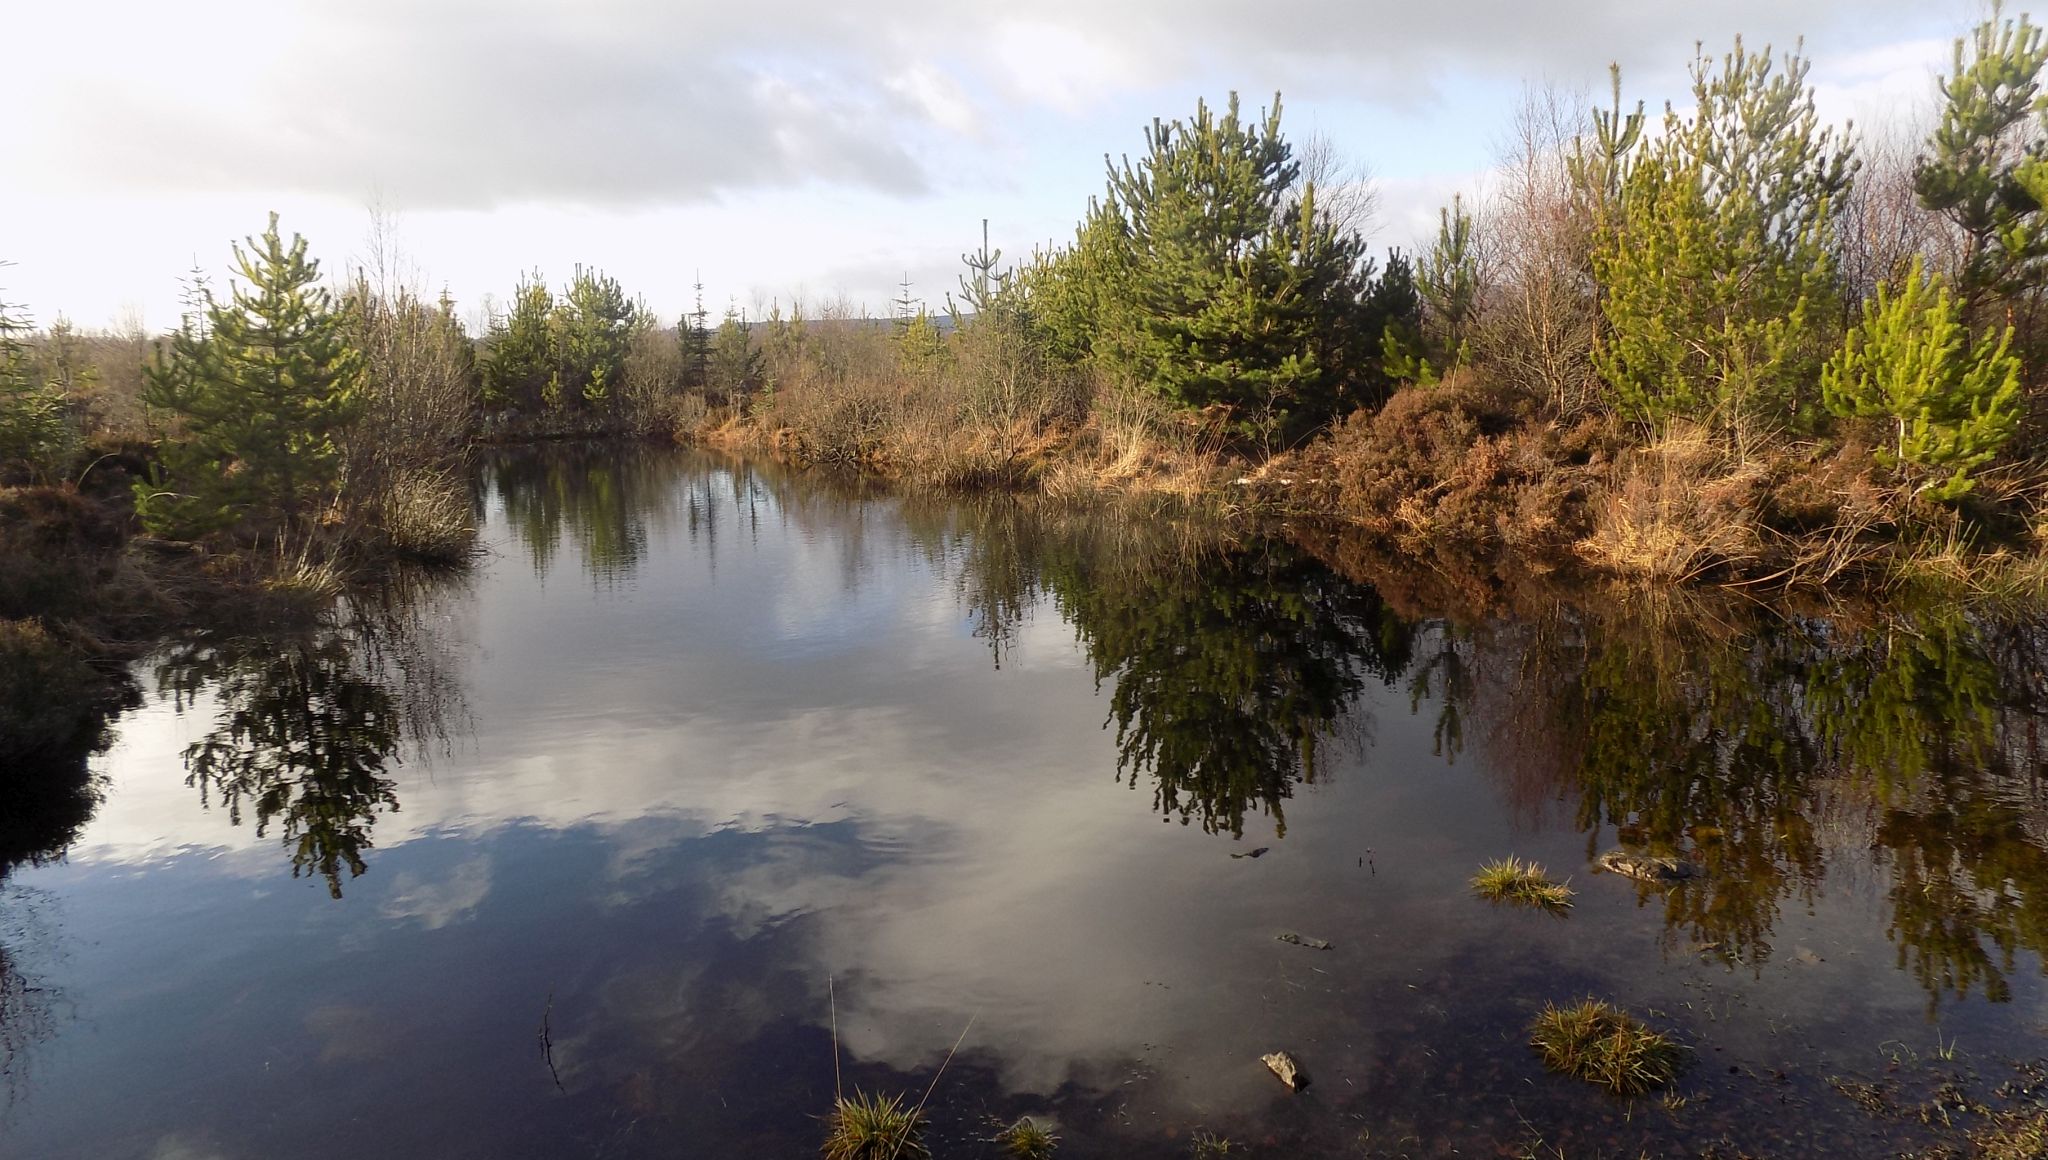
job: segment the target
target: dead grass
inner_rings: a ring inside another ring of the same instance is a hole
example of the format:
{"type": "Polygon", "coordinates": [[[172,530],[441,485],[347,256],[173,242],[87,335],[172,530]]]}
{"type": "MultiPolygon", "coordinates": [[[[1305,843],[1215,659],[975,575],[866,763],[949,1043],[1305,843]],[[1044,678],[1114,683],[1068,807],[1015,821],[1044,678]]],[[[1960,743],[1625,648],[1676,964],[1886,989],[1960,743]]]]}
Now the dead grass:
{"type": "Polygon", "coordinates": [[[1592,506],[1592,531],[1576,545],[1581,558],[1603,572],[1634,578],[1684,585],[1714,574],[1739,576],[1763,559],[1763,545],[1755,516],[1766,473],[1756,462],[1733,462],[1701,426],[1680,425],[1658,440],[1620,460],[1592,506]]]}
{"type": "Polygon", "coordinates": [[[1684,1058],[1683,1049],[1669,1038],[1605,1002],[1589,998],[1562,1008],[1547,1004],[1530,1028],[1530,1042],[1551,1069],[1591,1082],[1622,1095],[1638,1095],[1664,1086],[1674,1079],[1684,1058]]]}
{"type": "Polygon", "coordinates": [[[399,557],[428,563],[455,564],[465,561],[475,552],[476,528],[472,507],[462,482],[450,472],[430,471],[406,471],[391,482],[379,504],[378,524],[386,544],[399,557]]]}
{"type": "Polygon", "coordinates": [[[1560,915],[1572,908],[1574,893],[1567,884],[1550,881],[1542,866],[1511,857],[1484,864],[1471,881],[1471,888],[1483,898],[1493,902],[1527,906],[1560,915]]]}
{"type": "Polygon", "coordinates": [[[2048,1155],[2048,1112],[2036,1112],[2031,1114],[2011,1116],[1995,1126],[1985,1128],[1971,1135],[1972,1155],[1977,1160],[2037,1160],[2048,1155]]]}
{"type": "Polygon", "coordinates": [[[902,1097],[871,1096],[856,1092],[854,1096],[837,1098],[833,1112],[827,1117],[828,1135],[821,1153],[829,1160],[929,1160],[931,1153],[923,1138],[928,1121],[921,1111],[906,1106],[902,1097]]]}

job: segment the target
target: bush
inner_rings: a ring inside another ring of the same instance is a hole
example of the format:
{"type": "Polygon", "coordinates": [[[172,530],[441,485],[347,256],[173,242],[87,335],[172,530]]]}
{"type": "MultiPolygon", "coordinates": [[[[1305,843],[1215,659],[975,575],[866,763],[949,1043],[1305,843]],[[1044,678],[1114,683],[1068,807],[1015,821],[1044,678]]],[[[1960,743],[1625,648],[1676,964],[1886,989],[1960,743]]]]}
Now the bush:
{"type": "Polygon", "coordinates": [[[1377,413],[1356,415],[1333,434],[1325,451],[1334,492],[1329,498],[1344,516],[1403,550],[1426,556],[1454,556],[1469,561],[1498,562],[1510,548],[1533,559],[1564,558],[1586,529],[1585,495],[1619,442],[1610,424],[1590,418],[1568,428],[1540,419],[1533,399],[1454,375],[1436,388],[1407,387],[1377,413]]]}
{"type": "Polygon", "coordinates": [[[89,752],[99,741],[100,704],[106,683],[88,663],[34,620],[0,620],[0,766],[89,752]]]}
{"type": "Polygon", "coordinates": [[[68,489],[36,487],[0,490],[0,618],[73,616],[94,610],[99,601],[98,590],[111,579],[118,567],[126,532],[109,511],[68,489]]]}

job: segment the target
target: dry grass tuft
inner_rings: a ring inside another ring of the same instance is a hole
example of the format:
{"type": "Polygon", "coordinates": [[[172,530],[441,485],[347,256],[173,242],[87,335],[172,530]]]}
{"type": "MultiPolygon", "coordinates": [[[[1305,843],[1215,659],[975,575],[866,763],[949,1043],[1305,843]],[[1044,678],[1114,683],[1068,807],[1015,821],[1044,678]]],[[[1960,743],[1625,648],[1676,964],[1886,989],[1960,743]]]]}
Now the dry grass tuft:
{"type": "Polygon", "coordinates": [[[1766,472],[1757,463],[1733,463],[1702,427],[1681,425],[1643,449],[1624,458],[1593,505],[1593,531],[1577,545],[1582,558],[1603,571],[1634,578],[1683,584],[1717,573],[1738,574],[1761,559],[1763,552],[1755,515],[1766,472]]]}
{"type": "Polygon", "coordinates": [[[1666,1085],[1674,1079],[1684,1059],[1683,1049],[1669,1038],[1605,1002],[1589,998],[1563,1008],[1547,1004],[1532,1025],[1530,1042],[1551,1069],[1594,1083],[1621,1095],[1639,1095],[1666,1085]]]}
{"type": "Polygon", "coordinates": [[[929,1160],[931,1153],[922,1138],[928,1122],[922,1112],[906,1106],[900,1097],[869,1096],[857,1092],[853,1097],[839,1097],[831,1114],[827,1118],[829,1132],[821,1153],[829,1160],[929,1160]]]}
{"type": "Polygon", "coordinates": [[[401,557],[429,563],[455,564],[467,560],[475,550],[476,529],[471,505],[461,483],[451,474],[432,471],[409,472],[394,480],[384,496],[379,515],[384,538],[393,552],[401,557]]]}
{"type": "Polygon", "coordinates": [[[1547,878],[1543,866],[1511,857],[1484,864],[1471,881],[1472,890],[1491,902],[1528,906],[1561,915],[1572,907],[1574,894],[1567,884],[1554,882],[1547,878]]]}
{"type": "Polygon", "coordinates": [[[1059,1137],[1029,1117],[1023,1117],[999,1134],[997,1140],[1003,1154],[1017,1160],[1049,1160],[1057,1150],[1059,1137]]]}
{"type": "Polygon", "coordinates": [[[1980,1130],[1971,1135],[1972,1155],[1979,1160],[2035,1160],[2048,1155],[2048,1112],[2037,1111],[2030,1114],[2011,1117],[1998,1125],[1980,1130]]]}

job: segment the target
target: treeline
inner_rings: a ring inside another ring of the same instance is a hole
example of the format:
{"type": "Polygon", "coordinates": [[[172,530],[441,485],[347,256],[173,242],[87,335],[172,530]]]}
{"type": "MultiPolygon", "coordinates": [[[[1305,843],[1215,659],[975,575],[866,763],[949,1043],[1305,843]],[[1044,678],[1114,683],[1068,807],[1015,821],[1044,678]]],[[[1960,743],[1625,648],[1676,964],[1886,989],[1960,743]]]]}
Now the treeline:
{"type": "Polygon", "coordinates": [[[1336,179],[1326,150],[1297,151],[1282,132],[1279,98],[1257,116],[1230,102],[1148,128],[1141,153],[1113,159],[1072,240],[1010,264],[984,241],[938,306],[905,292],[891,321],[840,308],[711,319],[702,305],[670,322],[593,268],[555,288],[535,272],[471,335],[454,308],[371,269],[323,286],[301,240],[251,239],[227,294],[195,282],[184,324],[169,338],[86,336],[0,312],[0,479],[60,485],[107,461],[135,474],[136,519],[155,535],[329,557],[338,552],[459,556],[468,521],[451,463],[478,439],[653,433],[769,447],[797,461],[845,463],[936,486],[1030,487],[1058,495],[1112,488],[1251,497],[1296,513],[1343,517],[1409,553],[1481,571],[1564,565],[1672,581],[1884,584],[1905,573],[1967,580],[2001,557],[2018,586],[2038,587],[2044,355],[2048,355],[2048,163],[2041,78],[2048,42],[2029,18],[1994,15],[1957,44],[1933,127],[1916,145],[1822,124],[1802,56],[1745,48],[1694,59],[1692,98],[1655,118],[1615,93],[1603,109],[1539,93],[1517,115],[1517,146],[1488,187],[1443,209],[1437,239],[1417,253],[1369,252],[1359,185],[1336,179]]]}

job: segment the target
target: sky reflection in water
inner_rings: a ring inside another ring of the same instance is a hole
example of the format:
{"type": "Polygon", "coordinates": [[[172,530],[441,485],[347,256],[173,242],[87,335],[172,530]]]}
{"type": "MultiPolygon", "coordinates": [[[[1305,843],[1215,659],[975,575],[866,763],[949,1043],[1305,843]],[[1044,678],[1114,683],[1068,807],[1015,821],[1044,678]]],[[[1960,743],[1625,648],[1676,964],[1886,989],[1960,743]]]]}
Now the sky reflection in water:
{"type": "Polygon", "coordinates": [[[138,667],[146,704],[119,721],[100,807],[59,863],[14,868],[0,904],[13,981],[0,997],[10,1054],[4,1152],[37,1157],[808,1155],[833,1086],[832,1005],[848,1084],[918,1092],[970,1017],[974,1023],[936,1098],[941,1155],[978,1155],[994,1124],[1026,1111],[1059,1122],[1072,1156],[1175,1156],[1204,1127],[1294,1155],[1400,1155],[1413,1141],[1589,1140],[1631,1149],[1718,1136],[1795,1153],[1857,1139],[1911,1142],[1907,1126],[1874,1126],[1827,1089],[1826,1076],[1880,1070],[1883,1043],[1961,1038],[1986,1053],[2036,1054],[2048,901],[2048,834],[2035,785],[2041,633],[1940,615],[1860,631],[1803,622],[1713,630],[1564,612],[1481,626],[1412,621],[1286,542],[1224,543],[1159,522],[1050,513],[1000,500],[914,502],[683,453],[571,448],[505,457],[485,472],[490,560],[471,577],[419,581],[298,638],[188,641],[138,667]],[[1534,1008],[1586,992],[1655,1012],[1701,1047],[1684,1114],[1645,1113],[1545,1074],[1520,1041],[1534,1008]],[[1511,852],[1544,862],[1581,892],[1568,920],[1488,908],[1464,888],[1479,862],[1511,852]],[[1586,869],[1592,856],[1624,839],[1704,863],[1706,880],[1666,894],[1586,869]],[[1277,1047],[1301,1057],[1316,1086],[1290,1097],[1256,1062],[1277,1047]],[[1334,942],[1327,953],[1276,942],[1286,930],[1334,942]],[[555,1069],[536,1047],[545,1011],[555,1069]]]}

